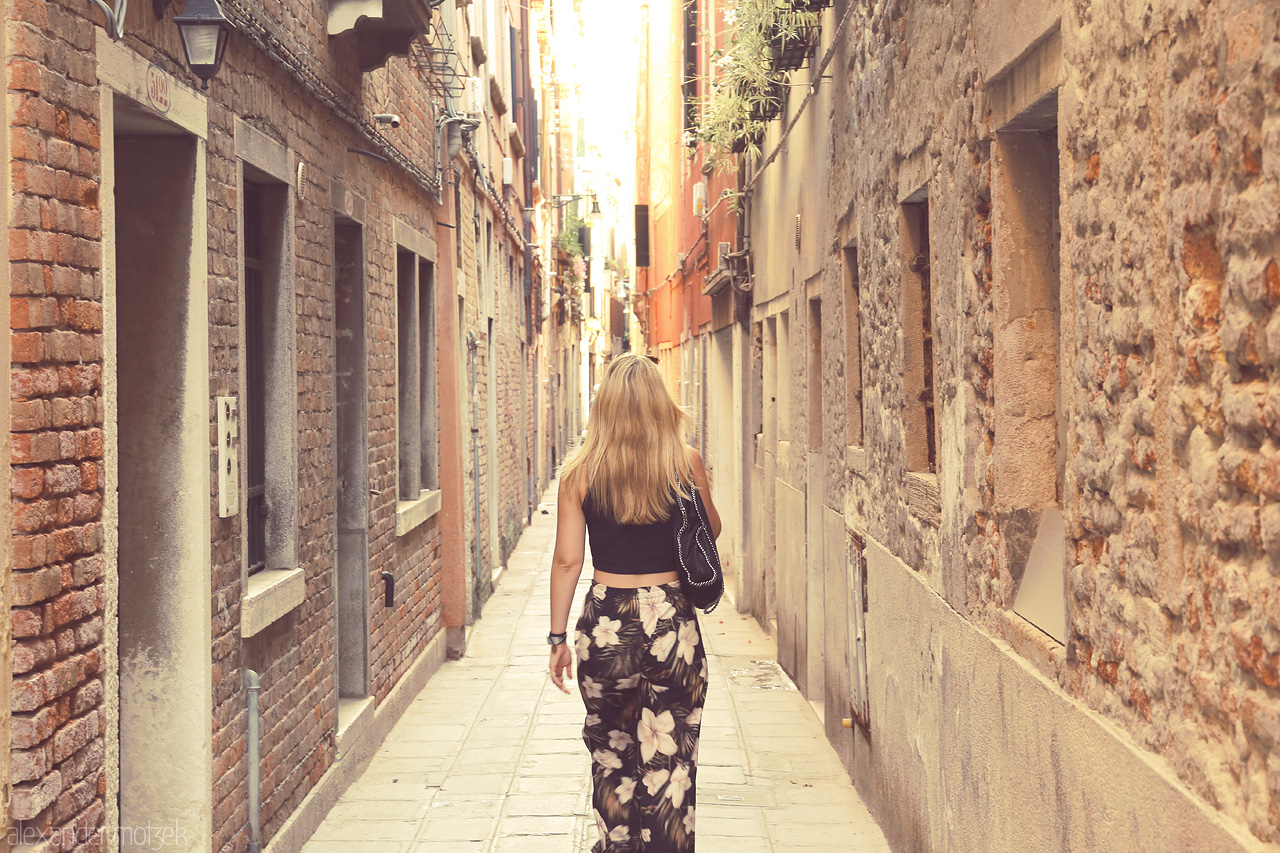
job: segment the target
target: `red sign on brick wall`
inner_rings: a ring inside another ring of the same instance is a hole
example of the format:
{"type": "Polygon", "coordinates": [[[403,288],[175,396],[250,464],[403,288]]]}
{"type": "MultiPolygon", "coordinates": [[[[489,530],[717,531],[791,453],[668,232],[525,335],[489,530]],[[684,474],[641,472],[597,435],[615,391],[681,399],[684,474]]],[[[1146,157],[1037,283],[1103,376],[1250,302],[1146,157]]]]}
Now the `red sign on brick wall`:
{"type": "Polygon", "coordinates": [[[150,65],[148,69],[147,80],[147,93],[150,104],[158,111],[166,114],[171,105],[171,79],[169,75],[155,65],[150,65]]]}

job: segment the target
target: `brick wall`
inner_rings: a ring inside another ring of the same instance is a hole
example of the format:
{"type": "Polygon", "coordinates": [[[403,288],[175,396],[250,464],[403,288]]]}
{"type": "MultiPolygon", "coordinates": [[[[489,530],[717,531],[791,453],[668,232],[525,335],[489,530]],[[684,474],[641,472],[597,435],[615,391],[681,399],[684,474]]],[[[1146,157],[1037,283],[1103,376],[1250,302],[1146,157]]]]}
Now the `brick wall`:
{"type": "MultiPolygon", "coordinates": [[[[9,241],[11,269],[12,518],[12,612],[13,652],[11,780],[14,784],[11,812],[20,830],[70,829],[87,838],[101,821],[105,721],[98,712],[103,696],[104,567],[102,514],[104,482],[100,233],[96,68],[82,53],[93,44],[93,28],[77,5],[31,1],[7,6],[13,207],[9,241]]],[[[100,837],[84,849],[99,849],[100,837]]]]}
{"type": "MultiPolygon", "coordinates": [[[[245,667],[262,676],[263,825],[267,841],[334,761],[335,705],[333,584],[334,522],[332,231],[331,179],[338,177],[370,203],[366,222],[369,352],[371,511],[369,583],[374,696],[381,701],[440,629],[439,520],[395,537],[394,214],[431,236],[438,218],[431,196],[404,171],[346,153],[371,144],[310,95],[294,76],[239,37],[209,89],[208,169],[210,396],[240,395],[240,250],[236,239],[240,201],[234,135],[237,114],[295,153],[310,168],[293,235],[297,422],[298,565],[305,570],[306,599],[294,612],[246,642],[239,635],[244,563],[239,518],[220,519],[211,495],[214,800],[214,850],[247,849],[245,667]],[[391,609],[382,606],[381,570],[397,574],[397,601],[391,609]]],[[[94,50],[97,13],[83,4],[27,0],[5,7],[10,35],[14,216],[10,233],[13,432],[13,688],[12,815],[33,830],[74,829],[86,837],[104,818],[106,712],[103,697],[104,530],[101,516],[105,483],[103,433],[101,230],[97,71],[94,50]]],[[[393,142],[420,164],[434,162],[434,109],[405,60],[395,60],[368,85],[355,67],[351,44],[323,36],[323,3],[295,1],[254,4],[251,14],[273,30],[335,88],[369,111],[380,111],[388,91],[406,121],[393,142]]],[[[127,19],[127,46],[189,84],[171,21],[153,22],[148,9],[127,19]]],[[[70,835],[62,835],[49,850],[72,849],[70,835]]],[[[438,261],[452,263],[447,242],[438,261]]]]}

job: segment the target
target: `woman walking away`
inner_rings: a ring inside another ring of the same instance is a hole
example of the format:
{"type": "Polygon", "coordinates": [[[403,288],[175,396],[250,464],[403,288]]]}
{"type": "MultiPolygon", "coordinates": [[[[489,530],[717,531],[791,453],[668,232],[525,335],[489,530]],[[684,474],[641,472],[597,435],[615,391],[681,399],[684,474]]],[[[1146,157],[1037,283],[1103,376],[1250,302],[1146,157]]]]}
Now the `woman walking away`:
{"type": "Polygon", "coordinates": [[[713,536],[721,530],[701,457],[684,442],[689,419],[672,399],[655,364],[644,356],[622,355],[609,364],[589,416],[585,445],[564,464],[559,485],[557,530],[551,584],[550,672],[555,685],[568,694],[564,680],[571,672],[566,623],[583,564],[585,532],[590,534],[595,575],[574,634],[578,682],[587,713],[582,736],[591,755],[594,810],[601,836],[592,853],[687,853],[694,850],[696,772],[699,732],[707,685],[706,659],[694,608],[681,589],[675,527],[679,514],[676,494],[692,498],[692,483],[701,496],[713,536]]]}

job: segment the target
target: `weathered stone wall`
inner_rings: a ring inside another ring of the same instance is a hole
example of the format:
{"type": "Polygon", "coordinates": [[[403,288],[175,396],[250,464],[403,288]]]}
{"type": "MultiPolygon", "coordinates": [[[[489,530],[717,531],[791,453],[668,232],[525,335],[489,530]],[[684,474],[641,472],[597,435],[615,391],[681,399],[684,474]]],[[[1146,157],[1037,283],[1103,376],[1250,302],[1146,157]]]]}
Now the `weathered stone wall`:
{"type": "MultiPolygon", "coordinates": [[[[764,412],[755,469],[765,519],[777,518],[778,624],[782,658],[805,689],[814,689],[809,656],[824,655],[827,721],[848,716],[847,611],[818,638],[804,628],[816,584],[845,595],[844,550],[810,524],[807,548],[823,547],[826,568],[797,573],[786,538],[815,470],[804,462],[811,385],[823,383],[822,497],[815,505],[841,511],[849,528],[887,548],[900,562],[880,561],[882,572],[908,568],[955,613],[996,640],[998,648],[1048,681],[1063,708],[1078,700],[1120,728],[1119,742],[1147,750],[1209,818],[1268,842],[1280,841],[1275,755],[1280,729],[1280,622],[1275,617],[1278,498],[1273,311],[1280,298],[1274,115],[1280,106],[1278,12],[1267,4],[1174,2],[1150,8],[1068,3],[1025,9],[997,0],[836,4],[824,17],[823,49],[835,39],[828,98],[810,102],[825,135],[805,116],[751,199],[757,263],[757,322],[789,323],[789,370],[776,379],[777,408],[789,411],[789,429],[764,412]],[[1014,484],[997,464],[996,448],[1010,440],[1009,402],[1016,383],[996,365],[1001,294],[996,223],[1018,216],[995,188],[1009,80],[1024,74],[1055,91],[1061,234],[1057,411],[1068,419],[1061,505],[1067,529],[1066,642],[1060,644],[1012,612],[1036,526],[1007,507],[1014,484]],[[937,478],[911,472],[907,452],[907,365],[920,341],[908,308],[902,203],[928,195],[937,478]],[[841,248],[857,248],[863,383],[861,448],[848,447],[841,248]],[[822,297],[822,373],[809,371],[808,299],[822,297]],[[816,256],[789,245],[797,212],[817,245],[816,256]],[[1040,51],[1054,70],[1031,74],[1022,62],[1040,51]],[[818,205],[802,188],[815,184],[827,195],[818,205]]],[[[873,717],[870,742],[828,726],[851,767],[873,767],[895,796],[866,787],[878,815],[911,850],[943,844],[938,812],[908,806],[924,781],[906,766],[912,750],[873,717]]],[[[924,702],[924,728],[959,711],[921,682],[915,692],[876,697],[887,716],[924,702]]],[[[959,627],[945,619],[925,626],[878,619],[871,599],[869,648],[895,646],[898,631],[928,630],[942,644],[959,627]]],[[[761,375],[779,365],[766,343],[761,375]]],[[[1038,736],[1030,729],[1006,732],[1010,740],[1038,736]]],[[[1058,782],[1097,784],[1087,773],[1058,782]]],[[[928,677],[958,678],[943,668],[928,677]]]]}
{"type": "Polygon", "coordinates": [[[1077,94],[1064,127],[1072,170],[1063,169],[1070,214],[1063,217],[1077,305],[1073,385],[1076,566],[1069,579],[1071,641],[1063,686],[1121,724],[1145,746],[1169,758],[1181,777],[1207,800],[1269,842],[1280,842],[1280,789],[1276,759],[1280,727],[1280,618],[1276,609],[1280,559],[1280,461],[1277,457],[1276,369],[1280,351],[1273,314],[1280,297],[1276,113],[1280,106],[1280,10],[1266,3],[1174,4],[1146,17],[1064,8],[1065,88],[1077,94]]]}

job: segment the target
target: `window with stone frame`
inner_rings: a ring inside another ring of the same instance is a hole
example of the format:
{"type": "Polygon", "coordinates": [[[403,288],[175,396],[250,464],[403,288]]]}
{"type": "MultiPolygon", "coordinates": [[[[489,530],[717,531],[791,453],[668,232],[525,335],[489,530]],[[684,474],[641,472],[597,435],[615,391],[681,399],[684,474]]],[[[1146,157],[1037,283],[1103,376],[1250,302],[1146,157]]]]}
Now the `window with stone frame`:
{"type": "Polygon", "coordinates": [[[295,486],[292,464],[295,393],[292,322],[293,296],[289,264],[288,187],[246,165],[242,199],[242,271],[244,404],[242,408],[241,451],[245,481],[243,505],[243,532],[249,574],[268,568],[292,568],[293,557],[295,486]]]}
{"type": "Polygon", "coordinates": [[[823,385],[822,381],[823,357],[821,311],[822,298],[809,299],[809,326],[808,330],[809,356],[807,375],[808,407],[808,449],[819,450],[823,445],[823,385]]]}
{"type": "Polygon", "coordinates": [[[437,363],[434,315],[434,270],[432,264],[411,251],[400,247],[397,253],[397,450],[398,496],[400,501],[418,501],[426,493],[439,489],[438,458],[438,417],[436,387],[437,363]]]}
{"type": "Polygon", "coordinates": [[[995,495],[1013,588],[1012,610],[1060,643],[1066,640],[1065,572],[1066,564],[1065,526],[1061,509],[1067,440],[1067,421],[1061,398],[1060,364],[1061,332],[1061,247],[1057,97],[1054,89],[999,128],[993,148],[992,245],[993,303],[995,307],[993,377],[995,404],[995,495]]]}
{"type": "Polygon", "coordinates": [[[938,471],[936,424],[935,419],[931,260],[929,225],[929,203],[927,189],[921,189],[902,204],[901,230],[902,236],[902,316],[905,356],[904,395],[904,426],[907,471],[933,475],[938,471]]]}
{"type": "Polygon", "coordinates": [[[845,338],[844,364],[846,391],[845,407],[846,417],[846,441],[849,446],[861,446],[863,442],[863,415],[862,406],[863,386],[861,345],[860,290],[857,247],[854,242],[842,249],[845,338]]]}

